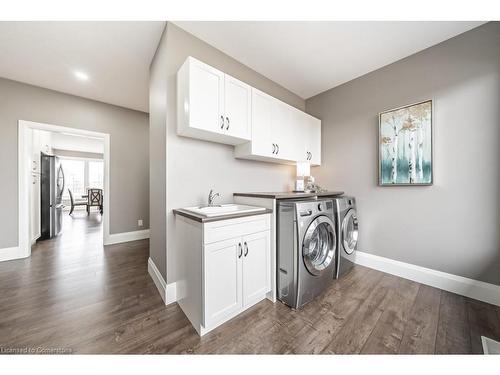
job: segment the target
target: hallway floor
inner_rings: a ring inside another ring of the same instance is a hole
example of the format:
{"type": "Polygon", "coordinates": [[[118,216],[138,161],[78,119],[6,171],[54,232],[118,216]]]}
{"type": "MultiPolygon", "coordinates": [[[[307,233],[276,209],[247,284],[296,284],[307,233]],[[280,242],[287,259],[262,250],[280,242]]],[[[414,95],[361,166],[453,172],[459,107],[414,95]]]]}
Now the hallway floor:
{"type": "Polygon", "coordinates": [[[77,213],[74,218],[65,217],[63,234],[56,239],[35,244],[30,258],[0,263],[0,353],[24,352],[34,347],[35,352],[58,353],[482,353],[480,335],[500,340],[500,308],[366,268],[358,265],[344,278],[336,282],[320,297],[299,311],[293,311],[280,303],[273,304],[266,300],[200,339],[176,303],[165,307],[147,271],[148,241],[144,240],[103,247],[100,215],[77,213]]]}

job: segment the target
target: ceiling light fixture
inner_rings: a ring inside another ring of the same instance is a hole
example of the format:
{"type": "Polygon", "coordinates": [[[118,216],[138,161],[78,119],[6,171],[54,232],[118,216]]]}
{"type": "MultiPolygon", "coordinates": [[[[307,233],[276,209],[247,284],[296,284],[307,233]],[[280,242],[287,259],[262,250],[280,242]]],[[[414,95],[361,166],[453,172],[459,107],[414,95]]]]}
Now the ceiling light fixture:
{"type": "Polygon", "coordinates": [[[88,81],[89,79],[89,75],[81,71],[74,71],[74,74],[77,79],[81,81],[88,81]]]}

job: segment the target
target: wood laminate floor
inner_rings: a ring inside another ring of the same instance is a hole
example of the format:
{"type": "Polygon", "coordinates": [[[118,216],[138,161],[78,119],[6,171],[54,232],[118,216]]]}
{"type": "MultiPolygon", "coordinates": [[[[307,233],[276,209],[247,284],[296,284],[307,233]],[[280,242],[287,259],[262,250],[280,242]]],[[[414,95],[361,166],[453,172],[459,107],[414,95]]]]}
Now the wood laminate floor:
{"type": "Polygon", "coordinates": [[[401,353],[482,353],[481,334],[500,341],[500,308],[360,266],[356,266],[346,277],[337,281],[321,296],[301,310],[293,311],[280,303],[273,304],[265,300],[202,338],[198,336],[177,304],[165,306],[147,272],[148,240],[102,247],[102,224],[98,214],[75,213],[73,218],[66,215],[63,234],[59,238],[34,245],[31,258],[0,263],[0,353],[25,352],[32,349],[36,352],[55,353],[382,353],[392,354],[401,353]]]}

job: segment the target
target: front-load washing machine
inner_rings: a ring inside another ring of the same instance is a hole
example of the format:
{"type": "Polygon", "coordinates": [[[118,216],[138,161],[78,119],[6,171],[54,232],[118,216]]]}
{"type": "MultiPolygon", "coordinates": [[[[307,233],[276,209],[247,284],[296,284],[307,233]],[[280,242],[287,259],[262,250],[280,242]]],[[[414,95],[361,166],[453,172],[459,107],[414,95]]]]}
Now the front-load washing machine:
{"type": "Polygon", "coordinates": [[[338,279],[350,271],[354,264],[355,250],[357,249],[358,235],[358,218],[356,208],[356,202],[354,197],[346,196],[341,196],[343,197],[334,198],[335,209],[337,221],[338,242],[337,246],[338,250],[337,259],[336,276],[338,279]]]}
{"type": "Polygon", "coordinates": [[[333,200],[316,199],[314,200],[284,200],[278,202],[277,243],[277,273],[278,299],[292,308],[299,308],[323,292],[332,283],[336,270],[336,251],[337,239],[333,200]]]}

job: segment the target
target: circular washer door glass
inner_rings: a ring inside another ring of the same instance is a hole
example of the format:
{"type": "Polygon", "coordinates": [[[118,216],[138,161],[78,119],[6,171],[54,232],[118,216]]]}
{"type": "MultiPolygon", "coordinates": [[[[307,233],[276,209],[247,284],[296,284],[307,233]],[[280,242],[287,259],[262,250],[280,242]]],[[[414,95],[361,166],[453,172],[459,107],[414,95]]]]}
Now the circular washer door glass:
{"type": "Polygon", "coordinates": [[[342,226],[342,240],[344,251],[348,254],[352,254],[356,247],[358,240],[358,220],[356,210],[352,209],[348,211],[348,212],[343,221],[342,226]]]}
{"type": "Polygon", "coordinates": [[[319,276],[323,270],[327,268],[331,264],[335,257],[336,243],[336,237],[334,227],[334,223],[326,216],[320,216],[311,222],[305,234],[303,244],[303,257],[305,266],[310,273],[315,276],[319,276]]]}

